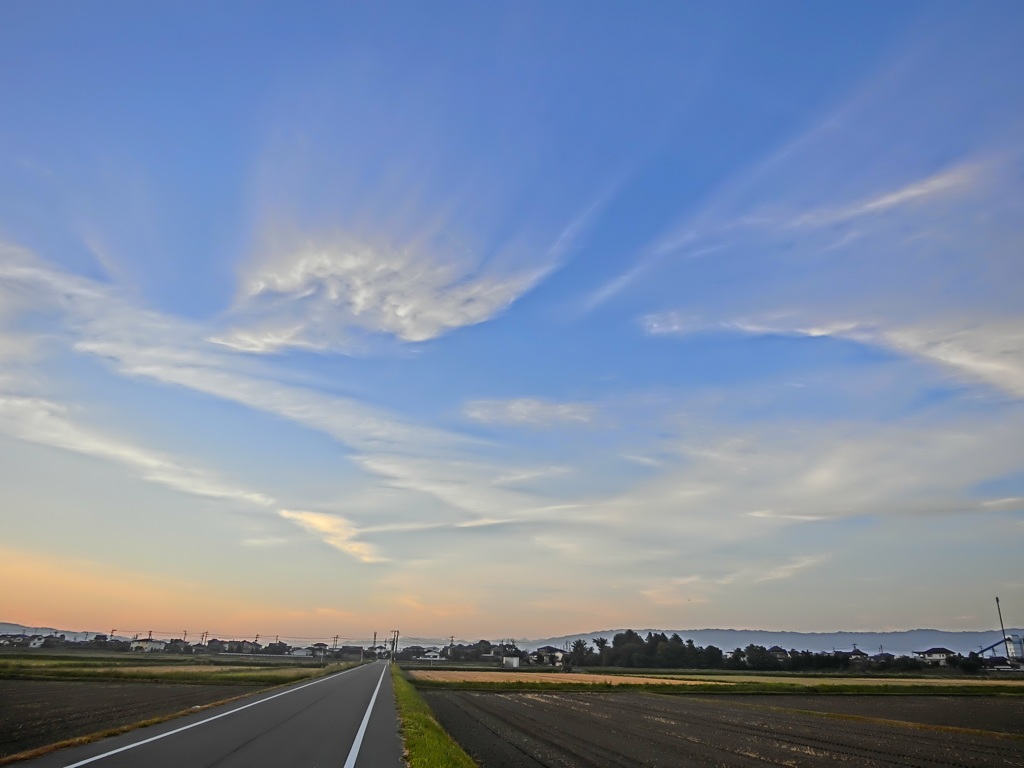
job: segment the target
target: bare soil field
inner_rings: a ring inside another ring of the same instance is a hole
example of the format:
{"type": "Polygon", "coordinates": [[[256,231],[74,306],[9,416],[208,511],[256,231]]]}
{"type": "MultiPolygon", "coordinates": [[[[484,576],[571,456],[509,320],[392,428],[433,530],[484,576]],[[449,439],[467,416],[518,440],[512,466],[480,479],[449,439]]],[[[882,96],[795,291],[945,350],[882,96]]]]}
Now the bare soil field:
{"type": "Polygon", "coordinates": [[[660,695],[637,693],[495,693],[425,689],[422,693],[445,728],[483,768],[596,768],[715,766],[743,768],[766,765],[811,768],[834,765],[935,767],[1024,766],[1024,744],[1019,725],[1024,719],[1024,702],[1016,697],[849,696],[758,696],[660,695]]]}
{"type": "Polygon", "coordinates": [[[863,695],[841,696],[775,695],[741,695],[730,698],[730,703],[746,705],[763,709],[777,709],[892,720],[900,722],[1008,733],[1024,736],[1024,698],[1011,697],[965,696],[889,696],[863,695]]]}
{"type": "Polygon", "coordinates": [[[921,686],[944,687],[954,685],[961,685],[987,687],[1019,687],[1024,692],[1024,676],[1004,677],[958,677],[946,676],[938,677],[850,676],[834,674],[810,675],[781,675],[735,674],[726,675],[703,674],[686,676],[690,681],[717,681],[788,684],[794,684],[819,687],[824,686],[850,686],[855,685],[878,686],[921,686]]]}
{"type": "Polygon", "coordinates": [[[60,741],[87,735],[95,732],[134,724],[151,718],[169,715],[192,708],[243,695],[266,686],[117,682],[22,680],[0,680],[0,758],[60,741]]]}
{"type": "Polygon", "coordinates": [[[560,673],[532,673],[471,671],[455,670],[410,670],[407,674],[411,680],[458,683],[465,682],[495,683],[524,682],[542,684],[563,684],[570,683],[624,685],[653,684],[682,685],[701,685],[712,683],[725,686],[732,685],[732,681],[721,681],[705,679],[692,679],[664,676],[637,676],[617,674],[577,673],[568,674],[560,673]]]}

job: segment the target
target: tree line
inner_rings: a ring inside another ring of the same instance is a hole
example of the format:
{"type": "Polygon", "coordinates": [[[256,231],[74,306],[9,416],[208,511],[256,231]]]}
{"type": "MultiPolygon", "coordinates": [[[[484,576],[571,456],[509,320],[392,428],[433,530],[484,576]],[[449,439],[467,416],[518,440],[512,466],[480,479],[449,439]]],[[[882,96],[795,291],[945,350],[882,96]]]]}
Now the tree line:
{"type": "MultiPolygon", "coordinates": [[[[676,632],[669,636],[662,632],[650,632],[644,637],[632,629],[614,635],[610,642],[604,637],[594,638],[592,642],[581,638],[573,642],[567,655],[562,661],[564,665],[637,668],[704,669],[743,669],[792,671],[833,670],[847,669],[851,664],[852,654],[843,652],[823,653],[792,650],[774,654],[763,646],[753,644],[727,652],[713,645],[697,646],[692,639],[683,640],[676,632]]],[[[920,660],[897,656],[873,663],[875,668],[896,671],[910,671],[924,668],[920,660]]]]}

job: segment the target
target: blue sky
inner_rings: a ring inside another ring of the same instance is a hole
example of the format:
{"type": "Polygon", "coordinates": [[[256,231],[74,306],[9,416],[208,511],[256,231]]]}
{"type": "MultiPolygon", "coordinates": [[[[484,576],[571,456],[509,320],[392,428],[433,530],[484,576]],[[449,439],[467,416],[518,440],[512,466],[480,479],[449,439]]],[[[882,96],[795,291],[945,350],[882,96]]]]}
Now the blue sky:
{"type": "Polygon", "coordinates": [[[1016,3],[410,4],[6,3],[0,10],[0,467],[7,498],[0,521],[0,568],[25,588],[0,600],[4,620],[81,627],[178,625],[225,634],[366,636],[398,626],[411,635],[541,636],[626,626],[810,629],[988,628],[992,594],[1024,604],[1024,582],[1014,576],[1024,527],[1024,53],[1024,14],[1016,3]]]}

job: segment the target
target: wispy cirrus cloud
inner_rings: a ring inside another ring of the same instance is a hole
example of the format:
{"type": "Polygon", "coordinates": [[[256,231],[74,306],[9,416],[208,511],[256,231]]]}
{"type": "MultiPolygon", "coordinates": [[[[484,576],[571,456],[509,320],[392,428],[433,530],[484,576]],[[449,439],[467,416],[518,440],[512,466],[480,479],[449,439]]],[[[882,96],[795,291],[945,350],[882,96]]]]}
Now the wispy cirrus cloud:
{"type": "Polygon", "coordinates": [[[358,538],[359,530],[352,522],[341,516],[323,513],[282,509],[278,514],[283,518],[293,522],[320,538],[328,545],[364,563],[375,563],[384,561],[373,545],[358,538]]]}
{"type": "Polygon", "coordinates": [[[267,353],[292,347],[318,349],[344,349],[352,344],[352,334],[357,331],[389,335],[406,342],[423,342],[458,328],[479,324],[496,316],[545,277],[551,266],[520,270],[483,269],[463,262],[438,260],[409,248],[389,248],[343,238],[334,242],[310,243],[251,268],[244,278],[236,311],[243,319],[233,328],[210,339],[240,351],[267,353]]]}
{"type": "Polygon", "coordinates": [[[595,418],[597,411],[593,405],[580,402],[554,402],[533,398],[516,398],[505,400],[476,400],[468,402],[464,407],[463,412],[465,416],[475,421],[487,424],[518,425],[536,427],[551,427],[574,423],[589,423],[595,418]]]}
{"type": "Polygon", "coordinates": [[[210,472],[190,466],[128,441],[115,438],[98,430],[76,423],[70,416],[69,409],[53,402],[39,398],[12,396],[0,393],[0,432],[19,439],[113,462],[128,468],[144,479],[192,495],[265,507],[273,505],[275,501],[267,495],[231,486],[218,479],[210,472]]]}
{"type": "Polygon", "coordinates": [[[639,320],[648,335],[669,336],[721,331],[838,337],[884,348],[935,365],[964,380],[988,384],[1017,398],[1024,392],[1024,318],[1018,293],[1024,279],[1018,244],[1024,239],[1024,185],[1018,172],[1024,151],[1018,132],[1007,127],[1021,122],[1020,104],[997,98],[990,75],[993,52],[956,47],[943,37],[906,50],[901,59],[868,80],[794,139],[721,183],[640,251],[634,263],[591,295],[598,305],[619,296],[646,297],[651,310],[639,320]],[[667,285],[677,285],[685,298],[672,300],[667,285]]]}
{"type": "MultiPolygon", "coordinates": [[[[0,261],[0,280],[32,298],[32,305],[41,311],[57,312],[72,349],[107,360],[120,373],[184,387],[275,415],[327,435],[351,449],[348,460],[384,485],[424,496],[441,503],[440,516],[431,522],[441,525],[484,525],[497,515],[523,514],[547,502],[534,496],[502,487],[516,483],[514,468],[489,466],[475,455],[480,441],[459,434],[415,424],[351,398],[335,396],[278,381],[273,372],[206,340],[203,327],[155,312],[140,310],[111,287],[52,268],[25,251],[8,249],[0,261]]],[[[41,433],[36,438],[55,440],[41,433]]],[[[32,430],[26,427],[25,434],[31,439],[32,430]]]]}
{"type": "Polygon", "coordinates": [[[938,365],[963,379],[992,386],[1014,397],[1024,398],[1024,317],[975,318],[971,321],[940,320],[911,326],[876,320],[849,321],[830,319],[825,316],[813,317],[796,312],[776,313],[763,316],[708,321],[676,311],[644,315],[639,323],[650,336],[684,336],[701,333],[730,332],[760,335],[778,335],[844,338],[889,349],[938,365]]]}

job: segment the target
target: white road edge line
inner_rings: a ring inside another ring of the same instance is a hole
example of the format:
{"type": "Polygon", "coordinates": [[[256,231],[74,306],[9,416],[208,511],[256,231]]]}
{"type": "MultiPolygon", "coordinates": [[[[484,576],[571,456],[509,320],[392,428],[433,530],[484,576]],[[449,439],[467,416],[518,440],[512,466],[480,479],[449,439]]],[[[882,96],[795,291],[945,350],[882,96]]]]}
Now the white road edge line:
{"type": "Polygon", "coordinates": [[[357,760],[361,745],[373,708],[376,699],[382,683],[384,675],[388,670],[390,665],[386,664],[382,672],[356,735],[348,756],[343,768],[354,768],[357,760]]]}
{"type": "Polygon", "coordinates": [[[117,749],[64,766],[64,768],[76,768],[146,744],[190,729],[277,698],[329,680],[358,668],[354,667],[299,686],[238,707],[230,711],[221,713],[205,719],[147,739],[124,746],[117,749]]]}

